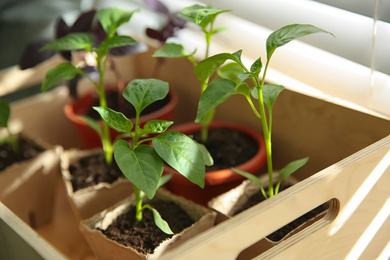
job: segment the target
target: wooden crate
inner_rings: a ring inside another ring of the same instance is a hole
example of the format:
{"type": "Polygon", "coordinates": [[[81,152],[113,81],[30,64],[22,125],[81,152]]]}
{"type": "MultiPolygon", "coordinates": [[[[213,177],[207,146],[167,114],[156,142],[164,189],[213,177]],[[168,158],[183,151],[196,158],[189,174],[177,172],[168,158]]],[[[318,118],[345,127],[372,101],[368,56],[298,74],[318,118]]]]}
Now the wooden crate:
{"type": "MultiPolygon", "coordinates": [[[[281,94],[274,107],[274,128],[273,141],[275,168],[279,168],[290,161],[304,157],[310,157],[309,163],[294,175],[300,182],[277,196],[203,233],[165,257],[167,259],[235,259],[240,252],[260,239],[326,201],[333,199],[328,215],[308,228],[261,255],[258,259],[342,259],[348,257],[355,259],[360,256],[364,259],[372,259],[379,256],[386,246],[388,252],[390,237],[389,199],[390,193],[388,186],[390,182],[390,121],[386,118],[348,108],[328,101],[301,94],[287,89],[281,94]]],[[[95,259],[78,230],[78,224],[72,216],[63,191],[63,187],[59,185],[56,198],[58,202],[51,222],[39,227],[35,231],[47,241],[59,252],[69,259],[95,259]]],[[[161,71],[160,78],[169,82],[171,87],[176,89],[179,95],[179,102],[175,117],[177,123],[192,121],[195,117],[197,100],[200,94],[199,83],[193,73],[191,64],[185,60],[168,60],[161,71]]],[[[62,89],[14,104],[15,111],[14,120],[24,117],[25,110],[36,101],[47,116],[43,121],[38,115],[29,112],[28,118],[40,123],[49,141],[65,145],[69,147],[78,145],[71,128],[65,128],[64,134],[50,132],[51,117],[58,118],[62,113],[61,105],[67,98],[62,89]],[[49,103],[56,103],[55,109],[49,109],[49,103]],[[59,138],[67,133],[66,142],[59,138]],[[47,94],[54,95],[48,99],[47,94]]],[[[234,121],[249,125],[259,130],[262,128],[241,96],[234,96],[226,103],[217,109],[217,119],[234,121]]],[[[149,52],[133,57],[130,63],[134,65],[135,72],[130,75],[124,74],[127,79],[151,77],[154,61],[149,52]]],[[[33,133],[43,132],[33,123],[27,123],[33,133]]],[[[128,61],[123,60],[124,65],[120,67],[123,73],[129,70],[128,61]]],[[[64,127],[60,124],[55,129],[64,131],[64,127]]],[[[46,248],[48,244],[42,243],[40,247],[46,248]]],[[[0,212],[0,218],[4,220],[4,214],[0,212]]]]}

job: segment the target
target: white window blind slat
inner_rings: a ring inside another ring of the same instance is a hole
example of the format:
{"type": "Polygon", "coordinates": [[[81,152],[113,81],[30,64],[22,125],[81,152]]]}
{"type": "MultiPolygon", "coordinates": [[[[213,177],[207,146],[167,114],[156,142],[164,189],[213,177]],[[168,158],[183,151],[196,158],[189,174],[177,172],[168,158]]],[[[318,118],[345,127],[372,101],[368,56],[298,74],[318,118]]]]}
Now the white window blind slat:
{"type": "MultiPolygon", "coordinates": [[[[260,0],[256,1],[246,0],[235,1],[217,0],[202,1],[222,9],[233,9],[233,13],[225,13],[217,19],[217,26],[223,26],[229,29],[216,36],[211,47],[211,53],[232,52],[242,49],[247,62],[252,62],[260,56],[265,63],[265,40],[271,32],[287,24],[294,23],[310,23],[336,34],[336,39],[326,34],[318,34],[304,37],[300,40],[291,42],[278,50],[273,57],[270,66],[269,80],[284,85],[289,88],[311,95],[320,95],[324,98],[342,104],[347,102],[349,107],[353,104],[362,109],[369,109],[373,113],[378,112],[385,116],[390,116],[389,90],[390,86],[389,45],[389,23],[380,21],[375,22],[372,18],[313,1],[303,0],[260,0]]],[[[189,50],[197,49],[199,55],[203,55],[204,43],[201,32],[197,31],[195,27],[190,27],[180,33],[179,38],[189,50]]],[[[195,3],[195,1],[178,0],[160,0],[170,7],[172,11],[179,11],[184,7],[195,3]]],[[[150,16],[144,16],[147,12],[142,12],[136,18],[144,24],[152,25],[150,16]]],[[[132,27],[137,29],[142,34],[141,26],[133,23],[132,27]]],[[[132,0],[137,3],[142,7],[142,0],[132,0]]]]}

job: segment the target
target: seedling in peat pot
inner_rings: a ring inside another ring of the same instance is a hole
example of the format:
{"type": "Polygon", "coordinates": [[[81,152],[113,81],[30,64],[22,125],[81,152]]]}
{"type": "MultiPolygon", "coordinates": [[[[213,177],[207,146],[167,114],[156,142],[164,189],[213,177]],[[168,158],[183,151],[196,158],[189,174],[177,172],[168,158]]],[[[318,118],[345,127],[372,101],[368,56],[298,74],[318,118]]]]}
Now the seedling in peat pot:
{"type": "MultiPolygon", "coordinates": [[[[100,42],[96,47],[94,43],[95,40],[92,33],[80,32],[70,33],[61,38],[54,41],[44,46],[41,50],[72,51],[80,51],[89,53],[95,60],[95,64],[97,68],[98,79],[95,83],[94,74],[88,73],[90,67],[84,62],[76,66],[69,62],[65,62],[48,71],[41,87],[42,92],[47,90],[62,80],[70,80],[81,76],[86,78],[91,82],[99,96],[100,107],[106,107],[107,105],[105,90],[104,77],[106,71],[107,65],[110,60],[110,54],[113,49],[130,46],[138,44],[132,37],[116,34],[117,29],[123,24],[129,21],[132,16],[136,11],[129,12],[118,8],[101,9],[97,13],[98,19],[105,33],[105,39],[100,42]]],[[[110,164],[112,160],[113,148],[110,138],[108,125],[104,121],[102,126],[92,119],[84,116],[81,118],[99,133],[106,158],[106,162],[110,164]]]]}
{"type": "Polygon", "coordinates": [[[12,133],[9,127],[8,123],[10,116],[11,111],[9,103],[5,101],[1,100],[0,101],[0,127],[5,127],[8,134],[9,135],[2,138],[0,138],[0,144],[5,143],[10,143],[14,152],[18,152],[19,148],[18,141],[17,137],[12,133]]]}
{"type": "MultiPolygon", "coordinates": [[[[239,94],[244,96],[256,117],[261,121],[266,146],[269,181],[268,194],[266,193],[260,180],[255,176],[249,173],[234,169],[238,173],[258,184],[265,198],[272,197],[278,193],[282,181],[301,167],[306,164],[308,158],[301,159],[290,163],[281,170],[279,175],[279,179],[275,187],[273,185],[273,170],[272,155],[271,138],[273,118],[272,115],[273,106],[278,96],[284,89],[282,85],[265,84],[266,75],[270,60],[276,49],[297,38],[307,35],[321,32],[330,33],[313,25],[303,24],[292,24],[281,28],[270,35],[266,42],[267,60],[261,79],[260,74],[262,67],[261,57],[253,63],[249,69],[241,62],[241,50],[234,53],[223,53],[212,56],[200,62],[195,68],[195,73],[201,80],[206,81],[214,73],[216,69],[229,60],[241,68],[241,72],[237,73],[236,66],[229,74],[238,76],[235,80],[225,79],[218,79],[211,82],[202,94],[198,104],[197,116],[195,122],[201,122],[207,117],[208,113],[224,102],[233,94],[239,94]],[[258,109],[252,99],[252,98],[258,101],[258,109]],[[253,83],[252,87],[247,83],[247,79],[253,83]]],[[[225,69],[228,74],[230,67],[226,66],[225,69]]]]}
{"type": "Polygon", "coordinates": [[[132,142],[130,143],[124,140],[118,140],[114,146],[114,157],[117,164],[127,179],[134,185],[134,189],[136,205],[136,220],[142,221],[142,211],[147,208],[152,210],[156,225],[165,233],[172,234],[168,224],[161,217],[159,213],[148,204],[143,204],[143,197],[146,195],[149,199],[153,198],[159,186],[169,180],[170,176],[166,175],[162,176],[164,161],[169,165],[180,173],[189,180],[202,188],[204,187],[205,165],[213,164],[207,152],[200,148],[198,144],[186,135],[175,131],[166,131],[173,121],[157,120],[151,120],[145,123],[143,128],[140,127],[140,115],[143,110],[155,101],[163,99],[168,93],[169,88],[168,83],[155,79],[137,79],[129,83],[125,88],[123,94],[124,98],[133,105],[136,111],[135,125],[121,113],[115,111],[109,108],[100,106],[94,108],[109,125],[118,132],[130,135],[132,142]],[[147,138],[140,138],[145,135],[153,135],[153,137],[147,138]],[[152,142],[153,146],[144,144],[152,142]]]}
{"type": "MultiPolygon", "coordinates": [[[[197,24],[200,28],[203,31],[206,43],[206,48],[204,58],[208,58],[211,41],[213,35],[225,30],[223,27],[219,28],[214,28],[214,23],[218,15],[222,13],[230,11],[231,10],[221,10],[216,8],[212,8],[206,7],[199,5],[191,5],[193,6],[185,7],[177,16],[191,22],[197,24]]],[[[197,61],[195,59],[195,50],[193,53],[189,53],[182,45],[174,43],[166,43],[163,47],[157,50],[153,55],[153,57],[176,58],[188,58],[193,64],[195,66],[197,65],[197,61]]],[[[212,122],[215,113],[214,109],[211,109],[206,116],[204,116],[200,122],[202,126],[201,134],[202,138],[202,143],[206,143],[208,136],[208,125],[212,122]]],[[[209,82],[209,78],[199,78],[201,82],[201,92],[204,92],[209,82]]]]}

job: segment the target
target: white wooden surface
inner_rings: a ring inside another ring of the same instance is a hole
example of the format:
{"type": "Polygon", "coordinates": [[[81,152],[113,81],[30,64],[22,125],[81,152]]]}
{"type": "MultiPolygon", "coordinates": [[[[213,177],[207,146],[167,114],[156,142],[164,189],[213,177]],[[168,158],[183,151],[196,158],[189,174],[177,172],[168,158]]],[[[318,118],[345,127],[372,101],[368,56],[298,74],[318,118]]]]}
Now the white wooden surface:
{"type": "Polygon", "coordinates": [[[61,260],[66,258],[61,254],[30,227],[26,224],[4,205],[0,201],[0,259],[52,259],[61,260]]]}
{"type": "MultiPolygon", "coordinates": [[[[270,233],[286,224],[320,204],[333,198],[337,199],[339,203],[339,212],[337,206],[329,211],[328,215],[308,228],[262,254],[257,259],[376,259],[390,245],[390,136],[382,140],[299,183],[275,197],[233,218],[222,223],[211,230],[205,232],[169,254],[162,259],[234,259],[244,249],[270,233]]],[[[388,250],[386,255],[382,255],[386,260],[390,257],[388,250]]]]}

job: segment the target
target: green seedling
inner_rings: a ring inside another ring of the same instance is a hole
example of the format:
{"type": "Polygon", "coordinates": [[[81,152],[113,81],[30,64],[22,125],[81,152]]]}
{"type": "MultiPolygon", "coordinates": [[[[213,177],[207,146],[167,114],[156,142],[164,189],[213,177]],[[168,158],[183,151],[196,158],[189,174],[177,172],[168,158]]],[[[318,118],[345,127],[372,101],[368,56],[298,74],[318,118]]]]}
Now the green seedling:
{"type": "Polygon", "coordinates": [[[19,150],[19,147],[17,138],[12,132],[9,127],[8,123],[10,116],[11,111],[9,103],[5,101],[1,100],[0,101],[0,127],[5,127],[8,134],[8,136],[1,138],[0,139],[0,144],[5,143],[10,143],[13,149],[16,154],[19,150]]]}
{"type": "MultiPolygon", "coordinates": [[[[206,7],[199,5],[191,5],[193,6],[186,7],[180,12],[178,16],[186,20],[199,26],[203,33],[205,38],[206,44],[206,48],[204,57],[205,59],[209,57],[209,51],[211,43],[212,36],[226,29],[222,27],[220,28],[214,28],[214,24],[216,19],[219,14],[230,11],[231,10],[221,10],[216,8],[212,8],[206,7]]],[[[157,50],[153,55],[153,57],[166,58],[186,58],[190,60],[195,67],[197,63],[195,57],[195,52],[189,53],[182,45],[174,43],[166,43],[163,47],[157,50]]],[[[214,117],[215,111],[211,109],[208,114],[201,120],[202,130],[202,143],[206,143],[208,135],[208,126],[212,121],[214,117]]],[[[203,78],[199,80],[201,80],[201,92],[203,93],[208,85],[209,79],[203,78]]]]}
{"type": "MultiPolygon", "coordinates": [[[[100,106],[105,107],[107,106],[105,91],[104,77],[109,59],[110,50],[121,47],[139,44],[131,36],[117,35],[116,30],[123,24],[129,21],[132,16],[136,11],[128,12],[118,8],[108,8],[99,10],[97,14],[98,19],[104,31],[105,39],[95,46],[95,42],[94,35],[90,33],[80,32],[71,33],[44,46],[41,50],[70,51],[83,51],[91,54],[90,56],[94,58],[98,74],[98,80],[96,81],[92,78],[92,74],[86,72],[87,65],[83,64],[76,66],[69,62],[65,62],[48,71],[41,87],[41,91],[44,92],[58,83],[62,80],[70,80],[78,76],[85,77],[94,87],[99,97],[100,106]]],[[[108,124],[104,122],[102,126],[85,117],[82,117],[90,126],[97,130],[101,138],[102,144],[106,157],[106,161],[109,165],[112,162],[113,148],[110,137],[108,124]]]]}
{"type": "Polygon", "coordinates": [[[297,38],[314,33],[330,33],[313,25],[303,24],[292,24],[281,28],[268,36],[266,43],[267,58],[265,67],[261,76],[262,64],[260,57],[253,63],[249,69],[241,61],[242,50],[232,53],[223,53],[212,56],[200,62],[195,68],[195,73],[201,80],[205,81],[222,65],[227,61],[232,61],[220,69],[229,74],[231,79],[224,78],[215,80],[210,83],[202,94],[198,104],[197,116],[195,122],[202,122],[209,112],[213,110],[220,104],[226,101],[231,95],[236,94],[243,95],[257,118],[261,121],[266,147],[269,180],[268,195],[266,193],[260,180],[251,174],[234,169],[234,171],[248,178],[258,184],[265,198],[272,197],[278,193],[281,182],[287,177],[304,165],[309,160],[306,158],[292,162],[280,171],[279,179],[274,189],[273,182],[273,169],[272,156],[271,137],[273,121],[272,113],[274,104],[279,94],[285,89],[284,86],[272,84],[265,84],[266,75],[271,58],[276,49],[284,45],[297,38]],[[237,64],[240,70],[237,70],[237,64]],[[257,108],[255,105],[257,99],[257,108]]]}
{"type": "Polygon", "coordinates": [[[134,186],[135,199],[136,203],[136,220],[142,221],[142,211],[147,208],[152,210],[156,225],[164,232],[168,234],[172,234],[168,224],[161,217],[159,213],[148,204],[143,204],[143,198],[145,195],[151,200],[154,196],[157,189],[169,179],[166,175],[162,176],[164,164],[165,162],[189,180],[202,188],[204,187],[205,165],[212,164],[209,155],[199,148],[198,144],[189,137],[181,133],[174,131],[167,131],[168,127],[174,123],[172,121],[158,120],[147,121],[141,129],[139,117],[141,113],[144,109],[155,101],[163,99],[168,93],[169,88],[168,83],[155,79],[140,79],[131,81],[125,88],[123,94],[124,98],[133,105],[136,111],[135,124],[129,119],[122,114],[104,106],[94,107],[108,125],[120,133],[128,134],[132,141],[118,140],[114,146],[114,157],[117,164],[124,175],[134,186]],[[152,137],[140,138],[146,135],[153,135],[152,137]],[[148,145],[152,141],[152,146],[148,145]]]}

